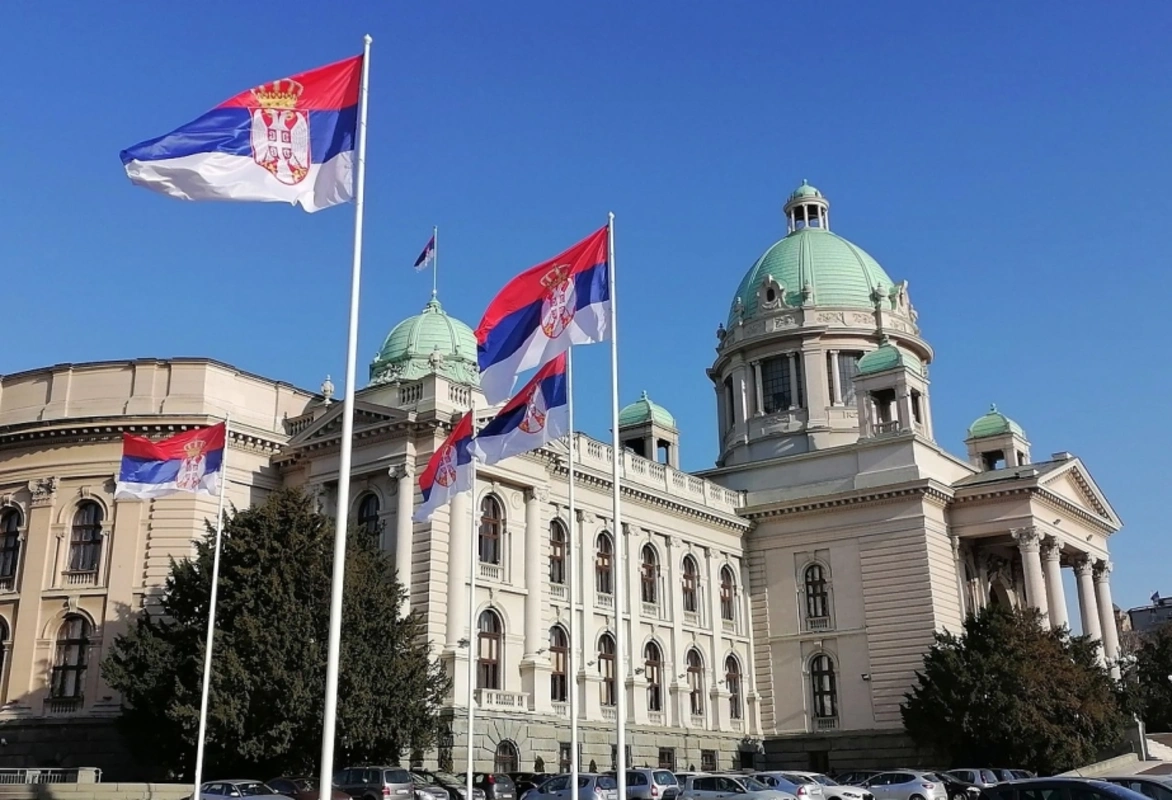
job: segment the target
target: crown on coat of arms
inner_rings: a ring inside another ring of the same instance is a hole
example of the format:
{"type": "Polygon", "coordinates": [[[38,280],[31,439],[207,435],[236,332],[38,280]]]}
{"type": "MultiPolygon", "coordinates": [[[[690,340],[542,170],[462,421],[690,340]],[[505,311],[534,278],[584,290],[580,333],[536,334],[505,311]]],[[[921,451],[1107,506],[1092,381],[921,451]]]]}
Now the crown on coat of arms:
{"type": "Polygon", "coordinates": [[[250,91],[261,108],[268,108],[291,109],[295,108],[304,88],[302,84],[290,78],[282,78],[257,87],[250,91]]]}
{"type": "Polygon", "coordinates": [[[188,458],[196,458],[202,453],[205,448],[207,443],[200,438],[184,444],[184,450],[188,458]]]}
{"type": "Polygon", "coordinates": [[[571,271],[570,265],[565,264],[555,266],[541,278],[540,282],[545,289],[552,289],[558,287],[567,281],[571,271]]]}

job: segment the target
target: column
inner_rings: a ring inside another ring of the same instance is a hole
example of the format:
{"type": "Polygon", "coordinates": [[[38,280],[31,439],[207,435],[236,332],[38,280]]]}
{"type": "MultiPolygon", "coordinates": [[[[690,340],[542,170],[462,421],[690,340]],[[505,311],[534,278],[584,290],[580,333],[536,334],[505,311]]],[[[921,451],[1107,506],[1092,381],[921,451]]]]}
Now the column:
{"type": "Polygon", "coordinates": [[[752,365],[754,380],[756,408],[755,411],[756,415],[764,415],[765,409],[761,361],[753,361],[752,365]]]}
{"type": "Polygon", "coordinates": [[[1093,569],[1093,561],[1085,554],[1081,554],[1075,562],[1074,568],[1077,579],[1078,595],[1083,634],[1097,641],[1102,641],[1102,632],[1099,615],[1097,612],[1094,582],[1092,573],[1093,569]]]}
{"type": "Polygon", "coordinates": [[[622,534],[616,544],[624,548],[623,555],[626,572],[626,580],[619,580],[615,590],[624,592],[625,620],[620,620],[616,634],[624,637],[625,664],[620,665],[616,676],[619,689],[626,692],[626,712],[628,721],[640,724],[647,724],[647,712],[646,693],[638,692],[638,687],[646,685],[644,677],[634,675],[634,669],[643,663],[641,642],[637,641],[637,633],[641,627],[636,623],[642,616],[641,572],[642,568],[640,528],[631,528],[625,521],[622,525],[622,534]]]}
{"type": "Polygon", "coordinates": [[[747,397],[746,374],[745,366],[742,364],[734,368],[733,372],[733,376],[735,423],[742,424],[746,422],[748,417],[747,408],[747,397]]]}
{"type": "MultiPolygon", "coordinates": [[[[18,701],[17,707],[32,708],[37,715],[42,712],[41,699],[47,691],[48,673],[44,663],[38,663],[40,633],[37,628],[44,622],[37,607],[42,589],[54,585],[53,560],[57,541],[52,529],[52,521],[58,485],[56,476],[30,481],[28,486],[31,498],[25,519],[25,538],[22,544],[19,584],[24,598],[17,610],[16,620],[11,629],[13,645],[10,653],[9,678],[7,694],[10,700],[18,701]]],[[[116,507],[130,501],[117,501],[116,507]]]]}
{"type": "Polygon", "coordinates": [[[548,605],[543,569],[548,562],[543,556],[543,541],[542,508],[548,500],[548,491],[543,487],[534,487],[525,490],[524,576],[527,595],[524,599],[524,654],[520,665],[522,688],[529,696],[530,709],[538,713],[551,713],[552,705],[549,689],[549,678],[552,668],[548,656],[539,655],[538,651],[548,646],[548,637],[543,635],[542,612],[548,605]]]}
{"type": "Polygon", "coordinates": [[[911,394],[907,386],[903,385],[898,388],[896,408],[896,416],[899,422],[898,429],[902,431],[909,431],[914,430],[914,416],[912,411],[911,394]]]}
{"type": "Polygon", "coordinates": [[[842,405],[841,379],[839,369],[839,350],[830,350],[831,360],[832,400],[832,405],[837,406],[842,405]]]}
{"type": "MultiPolygon", "coordinates": [[[[468,491],[455,494],[449,505],[449,535],[447,604],[447,640],[449,648],[458,649],[457,644],[464,634],[468,611],[468,594],[469,572],[475,565],[470,562],[471,535],[470,502],[468,491]]],[[[475,631],[469,631],[468,653],[475,647],[475,631]]]]}
{"type": "Polygon", "coordinates": [[[1104,656],[1110,668],[1112,676],[1119,679],[1120,671],[1116,661],[1119,656],[1119,639],[1111,593],[1109,578],[1112,567],[1111,563],[1101,559],[1094,564],[1093,573],[1101,627],[1104,656]]]}
{"type": "Polygon", "coordinates": [[[1046,583],[1049,612],[1051,626],[1056,630],[1069,626],[1061,569],[1061,545],[1055,537],[1047,537],[1043,540],[1041,551],[1046,583]]]}
{"type": "Polygon", "coordinates": [[[1042,613],[1043,624],[1048,624],[1048,607],[1040,553],[1040,536],[1034,527],[1013,530],[1011,534],[1017,542],[1023,563],[1023,570],[1025,578],[1027,601],[1042,613]]]}
{"type": "Polygon", "coordinates": [[[395,562],[398,580],[404,589],[403,607],[401,611],[404,615],[410,612],[412,582],[413,506],[415,485],[414,480],[415,470],[411,458],[391,470],[392,477],[396,478],[396,517],[395,562]]]}
{"type": "Polygon", "coordinates": [[[785,355],[789,361],[789,378],[791,398],[790,409],[799,408],[802,406],[802,399],[799,395],[798,368],[798,355],[792,352],[785,355]]]}
{"type": "Polygon", "coordinates": [[[719,573],[722,560],[719,554],[709,548],[705,554],[708,591],[708,627],[711,632],[711,644],[705,676],[709,684],[704,690],[706,709],[706,717],[709,728],[715,730],[719,729],[719,715],[718,700],[719,676],[723,675],[721,645],[722,641],[723,623],[720,611],[720,584],[719,573]]]}
{"type": "Polygon", "coordinates": [[[667,578],[665,592],[665,607],[671,626],[670,638],[665,642],[662,686],[666,726],[684,727],[684,716],[680,697],[681,689],[679,680],[676,676],[682,672],[684,662],[681,645],[683,641],[682,620],[683,611],[681,590],[682,586],[681,564],[683,553],[682,540],[668,535],[666,551],[667,578]]]}
{"type": "Polygon", "coordinates": [[[579,549],[575,562],[578,568],[578,575],[574,577],[577,587],[581,621],[576,639],[580,652],[578,663],[580,668],[579,699],[580,719],[601,720],[601,708],[599,700],[600,682],[597,650],[595,646],[599,632],[595,616],[595,567],[596,559],[595,540],[600,526],[596,524],[597,516],[579,507],[576,511],[578,518],[576,544],[579,549]]]}

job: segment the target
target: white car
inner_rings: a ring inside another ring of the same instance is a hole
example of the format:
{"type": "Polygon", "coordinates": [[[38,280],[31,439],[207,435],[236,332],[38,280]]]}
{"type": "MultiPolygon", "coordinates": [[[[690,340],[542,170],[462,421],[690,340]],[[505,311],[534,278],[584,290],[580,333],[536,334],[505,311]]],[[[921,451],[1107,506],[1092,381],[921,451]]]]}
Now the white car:
{"type": "Polygon", "coordinates": [[[792,774],[808,777],[823,786],[823,793],[825,800],[874,800],[874,795],[867,789],[859,786],[843,785],[826,775],[821,773],[798,771],[791,771],[792,774]]]}
{"type": "Polygon", "coordinates": [[[795,796],[800,800],[824,800],[823,786],[812,779],[791,771],[763,771],[752,773],[751,777],[772,788],[795,796]]]}
{"type": "Polygon", "coordinates": [[[679,796],[679,800],[728,800],[734,796],[737,800],[798,800],[795,795],[772,788],[750,776],[738,775],[694,775],[687,778],[679,796]]]}

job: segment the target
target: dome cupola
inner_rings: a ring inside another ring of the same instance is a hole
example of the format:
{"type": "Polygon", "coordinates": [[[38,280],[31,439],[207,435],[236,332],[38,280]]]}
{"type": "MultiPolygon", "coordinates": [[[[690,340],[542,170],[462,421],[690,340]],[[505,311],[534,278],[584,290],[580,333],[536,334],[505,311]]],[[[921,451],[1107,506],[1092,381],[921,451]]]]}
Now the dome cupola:
{"type": "Polygon", "coordinates": [[[643,391],[638,400],[622,409],[619,415],[619,428],[620,440],[624,448],[642,457],[657,461],[679,469],[679,432],[674,416],[664,408],[650,400],[647,392],[643,391]]]}
{"type": "Polygon", "coordinates": [[[791,193],[783,209],[786,214],[789,232],[807,228],[829,229],[829,202],[820,191],[803,179],[802,185],[791,193]]]}
{"type": "Polygon", "coordinates": [[[397,324],[386,338],[379,352],[370,364],[370,385],[374,385],[415,380],[429,374],[438,374],[454,382],[479,387],[477,344],[473,330],[463,322],[447,314],[438,300],[433,296],[420,313],[397,324]]]}
{"type": "Polygon", "coordinates": [[[977,419],[969,426],[966,440],[970,461],[975,466],[984,471],[1024,466],[1030,463],[1030,444],[1022,427],[1013,420],[999,411],[995,405],[991,405],[989,411],[977,419]]]}

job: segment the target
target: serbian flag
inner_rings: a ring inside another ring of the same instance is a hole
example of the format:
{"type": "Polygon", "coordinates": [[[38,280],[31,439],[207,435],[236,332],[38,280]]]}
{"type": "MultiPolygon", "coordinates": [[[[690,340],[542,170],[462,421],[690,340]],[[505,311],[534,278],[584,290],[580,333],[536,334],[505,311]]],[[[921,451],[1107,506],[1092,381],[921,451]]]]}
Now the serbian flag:
{"type": "Polygon", "coordinates": [[[220,423],[213,426],[179,434],[157,441],[129,434],[123,434],[123,451],[115,495],[116,499],[151,499],[178,493],[188,493],[214,495],[218,494],[223,471],[226,436],[226,423],[220,423]]]}
{"type": "Polygon", "coordinates": [[[476,455],[482,464],[491,465],[508,457],[534,450],[568,433],[569,419],[566,367],[566,354],[562,353],[540,370],[478,434],[474,444],[476,455]]]}
{"type": "Polygon", "coordinates": [[[299,203],[309,213],[352,199],[352,176],[363,56],[358,56],[293,76],[272,81],[242,92],[193,121],[165,135],[136,144],[120,153],[127,175],[134,184],[180,199],[299,203]]]}
{"type": "Polygon", "coordinates": [[[434,259],[435,253],[435,234],[432,235],[422,252],[418,256],[414,264],[415,271],[422,271],[428,267],[434,259]]]}
{"type": "Polygon", "coordinates": [[[601,342],[607,340],[610,305],[607,248],[607,228],[604,227],[565,252],[517,276],[492,300],[476,331],[481,388],[489,404],[501,403],[509,397],[520,373],[549,362],[573,345],[601,342]]]}
{"type": "Polygon", "coordinates": [[[418,480],[423,497],[423,503],[415,512],[412,519],[417,522],[427,521],[438,507],[447,503],[457,494],[471,489],[472,475],[472,446],[473,435],[472,412],[468,411],[461,419],[441,446],[432,457],[418,480]]]}

